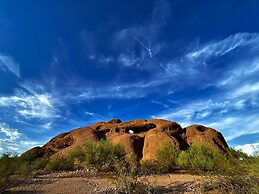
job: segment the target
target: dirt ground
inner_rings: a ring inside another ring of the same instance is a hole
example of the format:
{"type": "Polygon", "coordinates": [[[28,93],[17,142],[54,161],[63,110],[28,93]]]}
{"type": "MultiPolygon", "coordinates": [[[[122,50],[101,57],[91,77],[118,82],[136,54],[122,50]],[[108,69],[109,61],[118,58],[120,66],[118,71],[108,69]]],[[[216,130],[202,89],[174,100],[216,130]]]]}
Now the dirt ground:
{"type": "MultiPolygon", "coordinates": [[[[111,176],[105,175],[102,176],[84,172],[79,171],[77,172],[72,172],[54,173],[46,175],[39,175],[33,178],[25,180],[18,181],[12,184],[7,191],[7,193],[30,193],[37,194],[35,193],[60,194],[83,194],[87,193],[91,194],[100,193],[110,193],[116,189],[115,178],[111,176]]],[[[138,178],[143,182],[147,182],[153,187],[160,188],[159,193],[195,193],[192,188],[200,182],[204,177],[196,175],[184,174],[168,174],[166,175],[161,175],[143,176],[138,178]]]]}

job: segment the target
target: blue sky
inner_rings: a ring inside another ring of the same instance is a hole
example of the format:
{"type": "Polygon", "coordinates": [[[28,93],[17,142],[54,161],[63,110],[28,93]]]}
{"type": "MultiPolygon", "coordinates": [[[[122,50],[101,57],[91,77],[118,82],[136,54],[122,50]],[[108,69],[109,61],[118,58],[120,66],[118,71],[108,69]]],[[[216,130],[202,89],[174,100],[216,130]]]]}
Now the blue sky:
{"type": "Polygon", "coordinates": [[[57,134],[100,121],[105,121],[117,117],[125,121],[140,118],[150,119],[155,117],[167,119],[178,122],[184,127],[194,123],[198,123],[215,128],[223,133],[231,147],[245,148],[249,152],[252,145],[259,145],[259,22],[258,18],[259,2],[255,0],[231,0],[203,1],[177,0],[173,1],[159,0],[125,0],[97,1],[63,0],[1,0],[0,6],[0,152],[15,152],[20,153],[36,145],[41,145],[57,134]]]}

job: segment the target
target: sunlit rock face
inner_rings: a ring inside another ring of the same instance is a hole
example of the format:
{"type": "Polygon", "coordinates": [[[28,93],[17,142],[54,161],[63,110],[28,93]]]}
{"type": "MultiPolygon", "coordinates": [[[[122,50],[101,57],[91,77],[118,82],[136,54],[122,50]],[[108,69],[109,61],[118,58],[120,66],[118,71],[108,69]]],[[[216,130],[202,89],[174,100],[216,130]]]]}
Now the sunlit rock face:
{"type": "Polygon", "coordinates": [[[123,122],[119,119],[114,119],[107,122],[99,122],[92,125],[81,128],[75,129],[69,132],[60,134],[41,147],[36,147],[26,152],[33,153],[37,157],[44,157],[46,158],[56,156],[63,156],[76,147],[83,145],[85,141],[97,142],[103,139],[110,140],[115,144],[119,144],[123,145],[127,154],[136,154],[142,161],[149,160],[156,160],[156,151],[165,141],[170,142],[180,150],[186,150],[193,143],[202,143],[212,147],[221,152],[225,153],[228,146],[222,134],[214,129],[199,125],[192,125],[183,129],[178,123],[161,119],[157,119],[145,120],[141,119],[123,122]]]}

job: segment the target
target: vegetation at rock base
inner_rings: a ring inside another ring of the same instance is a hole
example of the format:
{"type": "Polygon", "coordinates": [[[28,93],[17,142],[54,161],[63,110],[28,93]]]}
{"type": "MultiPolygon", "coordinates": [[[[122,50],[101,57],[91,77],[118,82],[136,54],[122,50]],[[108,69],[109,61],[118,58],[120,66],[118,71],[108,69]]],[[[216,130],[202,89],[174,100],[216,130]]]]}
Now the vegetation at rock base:
{"type": "Polygon", "coordinates": [[[170,142],[169,141],[165,141],[160,148],[159,147],[156,153],[157,158],[158,162],[158,164],[161,168],[163,170],[168,171],[173,170],[176,166],[177,159],[180,153],[180,150],[176,148],[176,146],[170,142]]]}
{"type": "Polygon", "coordinates": [[[100,171],[103,169],[107,170],[111,170],[114,169],[115,162],[119,160],[125,156],[125,154],[124,150],[122,146],[118,144],[113,144],[109,141],[101,140],[101,141],[97,143],[85,142],[85,143],[81,149],[78,146],[75,150],[71,151],[68,155],[68,158],[72,160],[74,164],[83,164],[81,165],[88,169],[91,168],[100,171]]]}
{"type": "Polygon", "coordinates": [[[74,166],[73,161],[68,159],[69,158],[61,157],[56,157],[51,159],[50,159],[46,165],[44,169],[47,172],[65,171],[69,171],[74,170],[74,166]]]}
{"type": "Polygon", "coordinates": [[[77,147],[69,153],[66,157],[38,158],[29,154],[24,154],[19,157],[4,153],[0,159],[0,191],[3,191],[15,177],[21,177],[26,178],[34,175],[38,173],[48,173],[58,171],[68,171],[82,169],[89,169],[98,172],[111,172],[117,174],[116,184],[121,186],[117,188],[120,193],[135,193],[134,188],[138,188],[148,193],[152,193],[153,188],[146,182],[140,182],[135,178],[142,174],[171,173],[180,169],[188,170],[192,172],[209,173],[213,176],[209,176],[207,184],[200,185],[199,189],[214,189],[221,190],[227,193],[237,193],[241,191],[244,193],[259,193],[258,184],[259,155],[253,156],[249,156],[240,151],[237,151],[231,148],[224,154],[206,145],[194,143],[186,151],[180,151],[171,142],[165,142],[158,148],[156,153],[157,161],[150,161],[140,162],[138,156],[126,154],[122,146],[108,141],[103,140],[97,143],[86,142],[82,147],[77,147]],[[212,177],[216,174],[217,180],[212,180],[212,177]]]}

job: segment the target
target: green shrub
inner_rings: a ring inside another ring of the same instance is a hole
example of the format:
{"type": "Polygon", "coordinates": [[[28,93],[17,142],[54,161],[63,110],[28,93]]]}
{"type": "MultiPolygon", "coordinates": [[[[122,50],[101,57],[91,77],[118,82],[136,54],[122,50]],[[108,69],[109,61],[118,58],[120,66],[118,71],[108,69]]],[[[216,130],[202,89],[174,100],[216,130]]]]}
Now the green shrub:
{"type": "Polygon", "coordinates": [[[85,161],[84,162],[87,168],[91,168],[92,167],[98,171],[99,171],[104,168],[107,169],[111,170],[113,168],[116,161],[122,158],[125,154],[123,147],[121,145],[115,144],[109,141],[101,140],[100,142],[96,143],[94,143],[86,142],[84,146],[85,157],[85,161]]]}
{"type": "Polygon", "coordinates": [[[254,148],[255,150],[255,156],[250,158],[250,159],[247,165],[247,169],[250,174],[254,176],[259,177],[259,146],[258,146],[254,148]]]}
{"type": "Polygon", "coordinates": [[[176,168],[176,163],[178,156],[180,152],[173,143],[169,141],[165,141],[157,151],[156,154],[158,161],[158,163],[161,169],[162,170],[167,172],[175,168],[176,168]]]}
{"type": "Polygon", "coordinates": [[[30,153],[24,153],[18,158],[22,161],[27,161],[31,162],[37,159],[37,153],[32,154],[30,153]]]}
{"type": "Polygon", "coordinates": [[[249,173],[254,176],[259,177],[259,155],[258,155],[254,157],[252,157],[250,158],[247,163],[246,168],[249,173]]]}
{"type": "Polygon", "coordinates": [[[86,156],[85,157],[85,153],[84,149],[78,146],[79,147],[77,147],[68,153],[67,158],[71,160],[80,162],[81,163],[84,161],[86,156]]]}
{"type": "Polygon", "coordinates": [[[249,156],[245,153],[240,150],[236,150],[232,148],[229,148],[226,156],[227,156],[225,161],[222,165],[221,168],[224,168],[226,172],[236,175],[237,174],[248,174],[259,177],[259,155],[255,156],[249,156]]]}
{"type": "Polygon", "coordinates": [[[6,174],[4,173],[9,173],[11,170],[11,165],[10,165],[12,162],[12,156],[11,158],[10,154],[6,153],[4,153],[0,159],[0,171],[2,175],[2,173],[6,174]]]}
{"type": "Polygon", "coordinates": [[[74,168],[78,170],[80,169],[84,169],[84,165],[83,164],[85,160],[85,153],[84,149],[78,146],[79,147],[77,147],[68,153],[67,158],[73,162],[74,166],[74,168]]]}
{"type": "Polygon", "coordinates": [[[208,171],[218,171],[224,163],[225,161],[225,156],[214,149],[206,145],[195,143],[190,146],[188,150],[180,152],[180,153],[177,159],[177,164],[181,167],[187,169],[197,170],[208,171]]]}
{"type": "Polygon", "coordinates": [[[246,154],[239,150],[236,150],[232,148],[228,148],[224,158],[223,162],[219,164],[219,169],[222,169],[220,170],[225,172],[223,173],[230,175],[245,174],[246,172],[246,165],[250,157],[246,154]]]}
{"type": "Polygon", "coordinates": [[[254,161],[250,166],[250,170],[249,170],[251,174],[255,175],[255,176],[259,177],[259,156],[257,156],[254,160],[254,161]]]}
{"type": "Polygon", "coordinates": [[[49,172],[62,171],[67,171],[74,170],[74,165],[72,161],[66,158],[59,157],[55,157],[48,161],[48,162],[45,168],[45,171],[49,172]]]}
{"type": "Polygon", "coordinates": [[[32,172],[31,163],[29,162],[22,162],[18,164],[17,165],[17,173],[20,173],[18,174],[25,178],[30,176],[32,172]]]}
{"type": "Polygon", "coordinates": [[[4,153],[0,159],[0,176],[1,174],[0,179],[0,193],[4,191],[9,182],[9,178],[10,176],[13,172],[12,157],[11,159],[10,154],[6,153],[4,153]]]}
{"type": "Polygon", "coordinates": [[[232,148],[228,148],[227,151],[227,157],[230,159],[235,159],[239,160],[243,161],[241,160],[245,160],[249,159],[249,156],[245,153],[240,150],[236,150],[232,148]]]}
{"type": "Polygon", "coordinates": [[[0,181],[0,193],[4,192],[4,191],[6,188],[9,182],[9,177],[10,175],[8,173],[4,172],[5,173],[1,172],[0,173],[1,174],[0,181]]]}
{"type": "Polygon", "coordinates": [[[37,159],[31,163],[31,167],[33,171],[35,171],[44,170],[48,163],[48,159],[44,158],[39,158],[37,159]]]}
{"type": "Polygon", "coordinates": [[[36,154],[24,153],[19,157],[13,158],[13,162],[15,165],[15,173],[25,178],[30,176],[31,175],[37,170],[42,170],[45,168],[46,164],[47,163],[42,161],[47,159],[43,159],[37,158],[37,156],[36,154]]]}

